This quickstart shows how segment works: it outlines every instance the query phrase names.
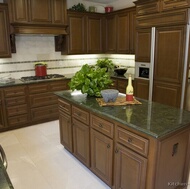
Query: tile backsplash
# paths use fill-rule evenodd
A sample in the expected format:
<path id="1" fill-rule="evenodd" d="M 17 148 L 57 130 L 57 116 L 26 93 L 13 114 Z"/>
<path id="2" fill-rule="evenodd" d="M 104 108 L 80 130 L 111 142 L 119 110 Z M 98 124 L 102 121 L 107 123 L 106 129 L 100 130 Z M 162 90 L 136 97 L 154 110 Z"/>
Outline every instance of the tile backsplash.
<path id="1" fill-rule="evenodd" d="M 59 52 L 55 52 L 54 45 L 54 37 L 46 35 L 16 35 L 16 49 L 17 51 L 14 55 L 13 53 L 11 58 L 0 58 L 0 77 L 6 77 L 4 76 L 12 77 L 17 79 L 24 76 L 31 76 L 35 75 L 34 66 L 35 63 L 40 61 L 47 62 L 48 65 L 47 70 L 47 74 L 64 74 L 62 75 L 74 73 L 80 69 L 82 65 L 86 64 L 90 64 L 92 65 L 96 63 L 97 59 L 102 58 L 108 58 L 113 60 L 116 65 L 127 66 L 131 67 L 129 72 L 134 72 L 134 66 L 135 64 L 134 59 L 134 55 L 124 55 L 116 54 L 118 55 L 108 54 L 84 55 L 63 55 Z"/>

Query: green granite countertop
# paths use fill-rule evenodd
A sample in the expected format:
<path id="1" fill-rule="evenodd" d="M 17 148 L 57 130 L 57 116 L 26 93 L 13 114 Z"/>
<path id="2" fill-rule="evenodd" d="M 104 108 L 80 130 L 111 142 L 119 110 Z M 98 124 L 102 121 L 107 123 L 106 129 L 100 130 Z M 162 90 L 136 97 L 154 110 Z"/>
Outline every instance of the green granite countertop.
<path id="1" fill-rule="evenodd" d="M 73 103 L 89 110 L 92 112 L 100 114 L 121 123 L 127 127 L 130 127 L 138 131 L 142 132 L 151 136 L 155 138 L 160 138 L 165 136 L 173 132 L 181 129 L 185 127 L 190 127 L 190 112 L 182 110 L 168 106 L 157 103 L 144 100 L 138 99 L 142 104 L 138 105 L 115 106 L 103 107 L 99 106 L 99 105 L 94 97 L 88 97 L 84 94 L 69 91 L 61 91 L 55 92 L 56 95 Z"/>

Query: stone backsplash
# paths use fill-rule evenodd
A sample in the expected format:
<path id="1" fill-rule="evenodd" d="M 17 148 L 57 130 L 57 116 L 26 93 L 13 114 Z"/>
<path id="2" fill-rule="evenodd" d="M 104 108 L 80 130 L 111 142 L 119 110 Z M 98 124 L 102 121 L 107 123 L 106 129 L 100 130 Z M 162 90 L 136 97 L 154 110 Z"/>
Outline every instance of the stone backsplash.
<path id="1" fill-rule="evenodd" d="M 16 38 L 16 47 L 17 53 L 13 54 L 11 58 L 3 58 L 5 59 L 0 58 L 0 77 L 5 77 L 5 76 L 9 77 L 18 78 L 25 76 L 31 76 L 35 75 L 34 66 L 36 62 L 40 62 L 42 61 L 47 63 L 47 74 L 69 74 L 74 73 L 80 69 L 82 65 L 87 64 L 91 64 L 91 65 L 95 64 L 98 59 L 104 58 L 108 58 L 113 60 L 116 65 L 126 66 L 130 67 L 129 72 L 134 72 L 134 66 L 135 64 L 134 59 L 134 55 L 106 54 L 90 55 L 63 55 L 59 52 L 55 52 L 54 45 L 54 36 L 38 35 L 17 35 Z"/>

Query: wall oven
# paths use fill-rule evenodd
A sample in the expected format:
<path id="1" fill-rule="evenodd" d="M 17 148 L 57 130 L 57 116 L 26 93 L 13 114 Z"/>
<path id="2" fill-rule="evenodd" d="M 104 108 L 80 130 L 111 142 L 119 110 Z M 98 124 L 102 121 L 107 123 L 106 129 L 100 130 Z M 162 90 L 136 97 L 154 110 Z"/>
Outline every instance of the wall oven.
<path id="1" fill-rule="evenodd" d="M 150 79 L 150 63 L 146 63 L 142 62 L 144 63 L 139 62 L 135 62 L 135 78 L 143 79 L 148 80 Z"/>

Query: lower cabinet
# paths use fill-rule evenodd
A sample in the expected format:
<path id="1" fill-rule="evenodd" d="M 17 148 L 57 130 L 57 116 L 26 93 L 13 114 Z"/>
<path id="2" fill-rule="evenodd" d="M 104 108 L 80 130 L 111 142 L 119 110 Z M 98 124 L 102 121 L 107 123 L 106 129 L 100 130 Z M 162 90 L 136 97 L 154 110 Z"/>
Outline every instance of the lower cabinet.
<path id="1" fill-rule="evenodd" d="M 67 150 L 71 152 L 73 151 L 72 144 L 72 129 L 71 120 L 71 116 L 70 116 L 62 111 L 60 109 L 59 115 L 60 113 L 59 117 L 60 133 L 60 141 L 61 143 Z"/>
<path id="2" fill-rule="evenodd" d="M 88 167 L 90 167 L 90 143 L 89 130 L 89 126 L 86 125 L 82 123 L 74 118 L 72 122 L 73 124 L 73 145 L 74 155 L 84 164 Z"/>
<path id="3" fill-rule="evenodd" d="M 147 99 L 148 101 L 149 95 L 149 80 L 139 79 L 135 79 L 134 82 L 135 87 L 134 94 L 135 92 L 135 97 L 141 98 L 143 99 Z"/>
<path id="4" fill-rule="evenodd" d="M 147 159 L 141 156 L 129 149 L 117 143 L 116 145 L 115 156 L 115 165 L 114 169 L 115 183 L 115 188 L 120 189 L 145 189 L 146 173 L 147 163 Z"/>
<path id="5" fill-rule="evenodd" d="M 112 173 L 113 167 L 112 169 L 113 161 L 113 140 L 104 135 L 99 132 L 94 130 L 95 129 L 91 129 L 91 170 L 98 176 L 107 184 L 110 186 L 112 186 Z"/>

